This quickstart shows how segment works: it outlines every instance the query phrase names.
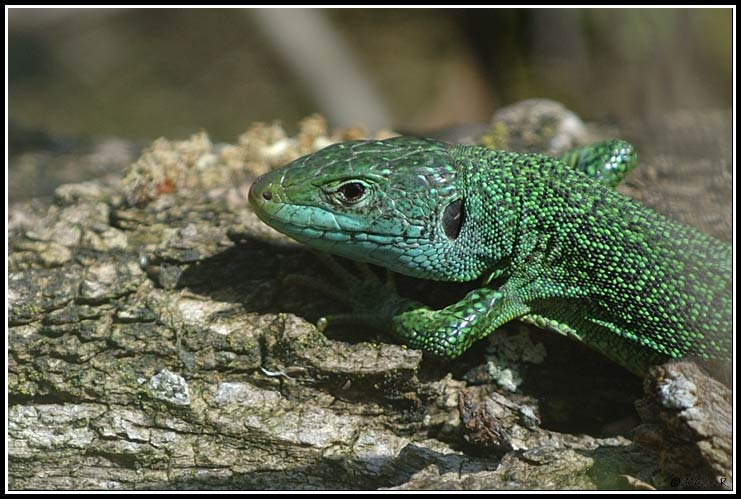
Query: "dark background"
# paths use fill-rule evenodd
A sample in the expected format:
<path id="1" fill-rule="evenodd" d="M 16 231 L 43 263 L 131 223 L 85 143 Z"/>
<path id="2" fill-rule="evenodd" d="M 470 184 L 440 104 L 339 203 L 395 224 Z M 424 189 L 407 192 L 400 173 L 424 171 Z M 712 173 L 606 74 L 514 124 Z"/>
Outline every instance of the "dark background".
<path id="1" fill-rule="evenodd" d="M 291 131 L 299 119 L 317 111 L 327 115 L 331 125 L 365 124 L 372 130 L 383 127 L 407 130 L 427 130 L 454 124 L 486 121 L 497 108 L 528 97 L 546 97 L 561 101 L 586 119 L 623 121 L 642 119 L 676 110 L 729 109 L 732 105 L 732 9 L 330 9 L 326 10 L 172 9 L 10 9 L 8 13 L 9 42 L 9 118 L 13 126 L 57 135 L 104 136 L 149 140 L 162 136 L 178 139 L 203 128 L 217 141 L 233 141 L 251 122 L 279 120 Z"/>

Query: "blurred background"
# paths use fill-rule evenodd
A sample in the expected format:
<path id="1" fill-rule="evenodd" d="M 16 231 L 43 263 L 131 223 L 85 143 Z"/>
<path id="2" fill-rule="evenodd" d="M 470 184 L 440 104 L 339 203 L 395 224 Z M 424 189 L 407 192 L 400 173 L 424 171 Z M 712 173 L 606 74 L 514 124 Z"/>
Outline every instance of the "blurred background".
<path id="1" fill-rule="evenodd" d="M 16 166 L 11 159 L 38 146 L 58 147 L 104 137 L 144 144 L 158 137 L 181 138 L 204 128 L 214 141 L 233 142 L 253 121 L 280 121 L 289 132 L 296 129 L 297 120 L 317 111 L 326 116 L 330 125 L 364 125 L 371 131 L 383 128 L 419 132 L 453 125 L 486 122 L 495 110 L 524 98 L 545 97 L 558 100 L 587 120 L 616 122 L 647 119 L 677 110 L 728 110 L 732 108 L 733 57 L 733 11 L 729 9 L 36 9 L 8 10 L 8 79 L 11 174 Z M 19 189 L 10 196 L 23 197 L 31 194 Z M 119 143 L 122 155 L 135 153 Z"/>

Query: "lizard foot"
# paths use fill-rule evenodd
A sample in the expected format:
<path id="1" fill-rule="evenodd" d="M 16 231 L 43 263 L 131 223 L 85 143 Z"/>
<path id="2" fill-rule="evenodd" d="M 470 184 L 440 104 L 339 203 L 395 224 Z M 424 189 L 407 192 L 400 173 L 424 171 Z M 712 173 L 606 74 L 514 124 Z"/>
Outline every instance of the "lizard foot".
<path id="1" fill-rule="evenodd" d="M 330 273 L 330 280 L 324 282 L 300 275 L 289 275 L 284 278 L 284 283 L 299 285 L 318 291 L 348 307 L 352 312 L 329 315 L 320 318 L 315 326 L 322 332 L 329 326 L 344 324 L 362 324 L 377 329 L 388 328 L 394 315 L 403 307 L 414 302 L 397 296 L 394 276 L 391 271 L 386 270 L 386 279 L 382 280 L 367 264 L 354 262 L 355 274 L 332 257 L 323 253 L 315 253 Z"/>

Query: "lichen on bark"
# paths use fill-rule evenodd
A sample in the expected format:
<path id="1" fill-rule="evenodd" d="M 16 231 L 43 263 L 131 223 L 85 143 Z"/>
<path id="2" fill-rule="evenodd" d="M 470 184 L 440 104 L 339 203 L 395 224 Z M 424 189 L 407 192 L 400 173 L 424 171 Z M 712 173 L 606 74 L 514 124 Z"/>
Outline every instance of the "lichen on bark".
<path id="1" fill-rule="evenodd" d="M 454 365 L 429 362 L 419 354 L 370 331 L 319 332 L 312 323 L 320 316 L 341 310 L 331 300 L 286 284 L 285 276 L 298 273 L 321 276 L 320 264 L 302 247 L 260 223 L 246 202 L 249 185 L 258 174 L 333 142 L 366 136 L 360 129 L 329 132 L 321 116 L 302 122 L 296 136 L 290 136 L 278 125 L 255 125 L 233 145 L 213 145 L 204 132 L 184 141 L 158 140 L 121 176 L 59 186 L 52 198 L 14 203 L 8 213 L 8 485 L 10 489 L 421 489 L 516 489 L 639 488 L 663 486 L 661 452 L 622 436 L 589 436 L 591 426 L 576 426 L 570 431 L 542 428 L 542 421 L 557 426 L 577 412 L 583 423 L 605 415 L 616 398 L 629 405 L 641 392 L 616 389 L 610 395 L 556 392 L 534 380 L 549 377 L 561 387 L 577 381 L 582 364 L 608 362 L 556 339 L 542 346 L 539 331 L 531 340 L 549 353 L 539 366 L 516 366 L 523 383 L 510 391 L 495 392 L 482 354 Z M 703 435 L 702 442 L 719 441 L 718 451 L 693 454 L 693 460 L 708 457 L 713 474 L 724 471 L 723 437 Z M 500 142 L 519 115 L 510 110 L 496 129 Z M 714 215 L 689 219 L 710 221 L 710 231 L 724 233 L 725 218 Z M 663 416 L 644 424 L 655 425 L 679 423 L 681 418 Z M 636 176 L 626 188 L 640 193 L 646 177 Z M 575 356 L 580 358 L 571 371 L 557 362 Z M 458 292 L 443 288 L 432 291 L 431 300 Z M 526 104 L 524 126 L 532 127 L 532 103 Z M 540 139 L 518 131 L 508 142 Z M 606 133 L 602 127 L 587 125 L 589 137 Z M 412 292 L 428 285 L 405 282 Z M 647 172 L 663 166 L 648 159 Z M 458 399 L 465 388 L 466 404 Z"/>

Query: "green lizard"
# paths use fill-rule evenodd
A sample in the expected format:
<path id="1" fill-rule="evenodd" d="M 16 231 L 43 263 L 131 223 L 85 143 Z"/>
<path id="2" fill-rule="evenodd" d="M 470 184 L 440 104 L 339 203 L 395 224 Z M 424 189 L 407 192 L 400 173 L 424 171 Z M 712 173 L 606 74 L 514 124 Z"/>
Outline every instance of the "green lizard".
<path id="1" fill-rule="evenodd" d="M 453 358 L 504 323 L 517 318 L 553 330 L 587 344 L 640 376 L 652 364 L 686 356 L 724 363 L 732 359 L 732 246 L 669 219 L 612 190 L 635 164 L 633 148 L 624 141 L 610 141 L 569 152 L 559 159 L 537 154 L 521 154 L 409 137 L 399 137 L 380 141 L 353 141 L 330 146 L 258 178 L 250 190 L 250 201 L 257 215 L 267 224 L 309 246 L 361 262 L 372 263 L 409 276 L 440 281 L 468 281 L 482 278 L 482 285 L 460 301 L 438 311 L 398 296 L 390 289 L 362 288 L 355 294 L 373 293 L 354 316 L 391 331 L 402 342 L 437 356 Z"/>

